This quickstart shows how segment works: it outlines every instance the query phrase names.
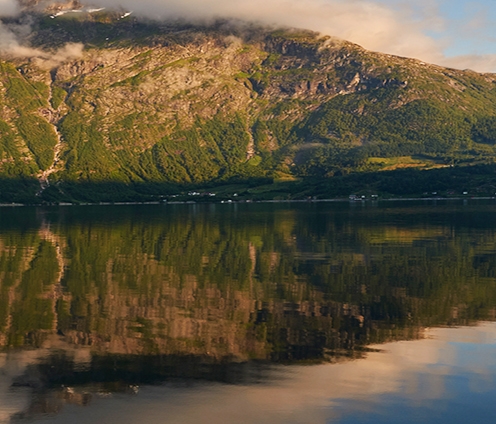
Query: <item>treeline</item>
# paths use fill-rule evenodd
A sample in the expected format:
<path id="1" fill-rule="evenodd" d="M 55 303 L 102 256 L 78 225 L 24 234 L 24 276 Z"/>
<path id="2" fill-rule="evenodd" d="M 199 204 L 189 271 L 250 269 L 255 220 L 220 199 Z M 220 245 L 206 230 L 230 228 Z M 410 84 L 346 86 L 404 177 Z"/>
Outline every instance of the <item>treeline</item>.
<path id="1" fill-rule="evenodd" d="M 296 181 L 276 182 L 270 177 L 236 177 L 204 183 L 186 183 L 152 182 L 131 183 L 102 181 L 103 182 L 59 182 L 50 186 L 39 196 L 39 184 L 37 180 L 20 178 L 0 179 L 0 203 L 22 203 L 31 204 L 68 202 L 75 203 L 172 201 L 218 202 L 225 200 L 245 201 L 286 200 L 345 198 L 353 194 L 369 196 L 373 194 L 380 198 L 397 197 L 420 197 L 424 196 L 459 197 L 465 194 L 472 196 L 493 197 L 496 193 L 496 165 L 475 165 L 473 166 L 448 166 L 444 168 L 427 170 L 405 169 L 390 171 L 351 173 L 343 175 L 339 171 L 331 178 L 327 172 L 325 177 L 307 177 Z M 188 193 L 192 191 L 198 191 L 202 193 L 217 193 L 215 197 L 206 195 L 191 197 Z"/>

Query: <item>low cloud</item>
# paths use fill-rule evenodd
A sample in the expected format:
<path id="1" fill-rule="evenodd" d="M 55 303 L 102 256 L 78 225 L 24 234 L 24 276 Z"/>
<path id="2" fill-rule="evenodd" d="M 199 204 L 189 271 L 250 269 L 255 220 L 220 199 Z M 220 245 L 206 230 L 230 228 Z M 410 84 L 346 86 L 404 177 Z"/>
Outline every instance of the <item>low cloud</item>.
<path id="1" fill-rule="evenodd" d="M 414 21 L 409 10 L 395 10 L 371 1 L 361 0 L 350 1 L 346 0 L 247 0 L 145 0 L 138 3 L 133 0 L 102 0 L 98 2 L 107 7 L 123 7 L 150 18 L 184 18 L 200 20 L 220 18 L 232 18 L 307 29 L 342 38 L 359 44 L 368 49 L 390 53 L 418 57 L 425 59 L 434 58 L 440 51 L 437 42 L 423 33 L 424 25 Z"/>
<path id="2" fill-rule="evenodd" d="M 0 0 L 0 17 L 5 16 L 12 16 L 19 12 L 19 6 L 17 1 L 13 0 Z"/>
<path id="3" fill-rule="evenodd" d="M 23 25 L 8 26 L 0 22 L 0 55 L 7 57 L 30 58 L 40 67 L 48 69 L 52 68 L 68 60 L 73 60 L 81 57 L 83 53 L 83 44 L 79 43 L 69 43 L 55 51 L 50 51 L 39 49 L 29 47 L 23 44 L 21 33 L 28 31 L 29 26 Z"/>
<path id="4" fill-rule="evenodd" d="M 443 33 L 446 23 L 437 9 L 437 2 L 421 1 L 414 7 L 406 3 L 401 7 L 393 8 L 374 0 L 188 0 L 112 0 L 82 0 L 81 3 L 87 6 L 127 9 L 135 14 L 154 19 L 171 19 L 180 18 L 196 21 L 205 21 L 218 18 L 228 18 L 258 22 L 264 24 L 308 29 L 354 42 L 369 50 L 416 58 L 432 63 L 459 68 L 469 68 L 482 72 L 496 71 L 496 55 L 468 55 L 457 57 L 448 57 L 442 52 L 451 45 L 449 40 L 433 38 L 432 32 Z M 16 0 L 0 0 L 0 16 L 15 13 L 16 9 Z M 9 33 L 5 38 L 0 26 L 0 39 L 9 40 Z M 20 44 L 13 51 L 22 52 Z M 11 34 L 9 46 L 13 46 Z M 0 48 L 5 42 L 0 41 Z M 45 4 L 54 3 L 47 0 Z"/>
<path id="5" fill-rule="evenodd" d="M 81 58 L 83 54 L 83 50 L 84 46 L 80 43 L 67 43 L 65 46 L 53 52 L 42 51 L 37 49 L 32 52 L 35 53 L 31 56 L 40 68 L 50 69 L 54 68 L 64 62 Z"/>
<path id="6" fill-rule="evenodd" d="M 441 34 L 447 24 L 437 9 L 437 2 L 425 1 L 417 3 L 415 8 L 405 3 L 402 7 L 394 9 L 378 2 L 371 0 L 201 0 L 143 0 L 139 2 L 132 0 L 100 0 L 98 4 L 109 8 L 116 7 L 132 10 L 137 14 L 155 19 L 182 18 L 193 20 L 203 20 L 219 18 L 230 18 L 308 29 L 354 42 L 369 50 L 416 58 L 432 63 L 459 68 L 469 68 L 482 72 L 496 71 L 496 55 L 468 55 L 457 57 L 447 57 L 443 52 L 450 44 L 447 39 L 437 39 L 427 34 L 434 32 Z M 90 0 L 82 2 L 90 4 Z"/>
<path id="7" fill-rule="evenodd" d="M 496 72 L 496 54 L 485 54 L 477 55 L 464 55 L 452 57 L 445 57 L 441 62 L 442 65 L 449 67 L 461 69 L 470 69 L 479 72 L 485 72 L 487 73 Z"/>
<path id="8" fill-rule="evenodd" d="M 31 31 L 31 26 L 29 21 L 18 23 L 7 24 L 0 22 L 0 55 L 7 57 L 13 57 L 30 58 L 41 67 L 50 69 L 65 61 L 76 59 L 82 56 L 83 49 L 83 45 L 79 43 L 68 43 L 63 47 L 55 51 L 49 51 L 28 47 L 24 41 Z M 19 11 L 18 3 L 14 0 L 0 0 L 0 17 L 4 17 L 15 16 Z"/>

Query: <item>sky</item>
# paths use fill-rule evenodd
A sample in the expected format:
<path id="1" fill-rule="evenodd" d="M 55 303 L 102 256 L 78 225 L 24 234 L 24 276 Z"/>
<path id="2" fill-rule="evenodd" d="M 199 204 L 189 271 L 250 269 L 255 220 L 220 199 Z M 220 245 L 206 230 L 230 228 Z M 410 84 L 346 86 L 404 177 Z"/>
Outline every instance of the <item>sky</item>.
<path id="1" fill-rule="evenodd" d="M 94 0 L 80 0 L 83 4 L 95 6 L 118 7 L 155 19 L 179 17 L 195 20 L 213 19 L 218 17 L 257 21 L 265 24 L 288 26 L 310 29 L 324 34 L 338 37 L 357 43 L 370 50 L 416 58 L 426 62 L 462 69 L 470 69 L 482 72 L 496 72 L 496 0 L 309 0 Z M 0 50 L 15 52 L 17 47 L 12 42 L 12 36 L 0 27 Z M 16 0 L 0 0 L 0 17 L 14 13 Z"/>
<path id="2" fill-rule="evenodd" d="M 465 67 L 483 71 L 496 72 L 496 0 L 478 0 L 474 1 L 464 0 L 414 0 L 409 2 L 400 0 L 376 0 L 380 4 L 397 11 L 407 10 L 409 18 L 417 21 L 423 32 L 435 41 L 445 57 L 440 60 L 441 64 L 446 64 L 458 67 Z"/>

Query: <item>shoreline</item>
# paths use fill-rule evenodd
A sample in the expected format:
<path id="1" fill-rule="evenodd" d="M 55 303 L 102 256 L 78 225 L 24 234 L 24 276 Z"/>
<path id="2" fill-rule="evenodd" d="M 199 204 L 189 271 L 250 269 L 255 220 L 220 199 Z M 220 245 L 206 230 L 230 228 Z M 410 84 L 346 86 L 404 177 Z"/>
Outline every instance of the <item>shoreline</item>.
<path id="1" fill-rule="evenodd" d="M 340 198 L 318 199 L 307 199 L 267 200 L 236 200 L 212 202 L 180 201 L 163 201 L 135 202 L 100 202 L 92 203 L 88 202 L 74 203 L 65 202 L 49 204 L 0 203 L 0 208 L 27 207 L 33 207 L 90 206 L 117 206 L 140 205 L 199 205 L 203 204 L 207 205 L 218 204 L 245 204 L 268 203 L 343 203 L 347 202 L 351 204 L 366 203 L 393 202 L 399 202 L 404 201 L 408 202 L 415 201 L 439 201 L 496 200 L 496 196 L 492 196 L 476 197 L 473 196 L 469 197 L 428 197 L 394 198 L 358 199 Z"/>

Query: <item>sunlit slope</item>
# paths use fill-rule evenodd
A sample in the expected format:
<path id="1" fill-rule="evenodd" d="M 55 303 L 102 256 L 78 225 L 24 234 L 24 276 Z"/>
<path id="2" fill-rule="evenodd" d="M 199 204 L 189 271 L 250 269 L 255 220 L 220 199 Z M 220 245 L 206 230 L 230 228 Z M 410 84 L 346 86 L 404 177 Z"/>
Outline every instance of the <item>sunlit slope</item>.
<path id="1" fill-rule="evenodd" d="M 391 162 L 373 158 L 390 158 L 399 167 L 420 163 L 424 167 L 493 162 L 496 138 L 496 76 L 448 69 L 409 59 L 369 52 L 351 43 L 325 38 L 303 31 L 277 31 L 245 26 L 241 28 L 224 24 L 202 27 L 174 24 L 147 24 L 128 18 L 121 20 L 107 13 L 82 19 L 37 17 L 32 44 L 43 49 L 59 47 L 68 41 L 84 43 L 85 49 L 81 58 L 50 67 L 33 60 L 12 59 L 0 61 L 0 135 L 0 176 L 39 180 L 32 187 L 33 193 L 41 188 L 40 197 L 63 190 L 64 184 L 82 182 L 155 183 L 187 183 L 222 182 L 233 178 L 331 176 L 384 168 Z"/>

